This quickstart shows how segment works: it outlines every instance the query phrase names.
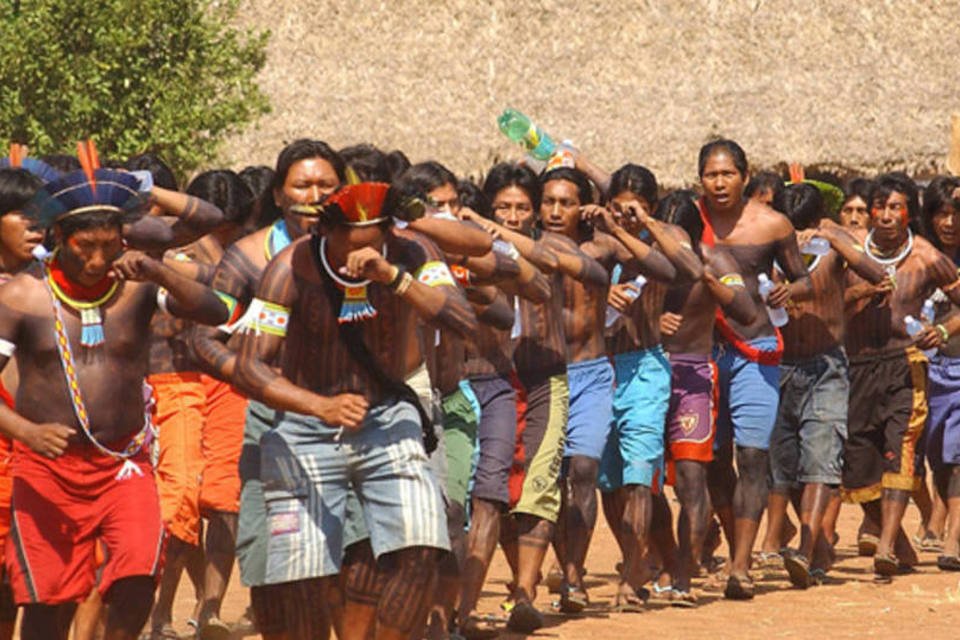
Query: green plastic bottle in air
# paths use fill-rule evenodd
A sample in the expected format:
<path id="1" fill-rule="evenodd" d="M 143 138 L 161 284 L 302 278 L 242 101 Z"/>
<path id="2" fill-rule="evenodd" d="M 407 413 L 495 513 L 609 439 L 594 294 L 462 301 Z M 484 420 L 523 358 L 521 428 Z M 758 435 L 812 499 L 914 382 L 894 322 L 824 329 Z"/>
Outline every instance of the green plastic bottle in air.
<path id="1" fill-rule="evenodd" d="M 497 119 L 500 130 L 511 140 L 524 146 L 530 155 L 538 160 L 545 161 L 549 160 L 557 146 L 547 133 L 534 123 L 524 114 L 512 108 L 508 108 Z"/>

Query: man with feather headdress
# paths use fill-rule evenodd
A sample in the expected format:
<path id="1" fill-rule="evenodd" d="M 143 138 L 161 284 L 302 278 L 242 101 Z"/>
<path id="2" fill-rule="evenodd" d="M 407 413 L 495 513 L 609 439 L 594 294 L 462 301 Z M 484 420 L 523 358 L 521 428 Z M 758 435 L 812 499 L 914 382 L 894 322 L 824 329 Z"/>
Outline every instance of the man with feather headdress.
<path id="1" fill-rule="evenodd" d="M 145 202 L 137 178 L 129 173 L 100 169 L 92 143 L 80 144 L 82 169 L 52 181 L 39 190 L 24 211 L 33 222 L 51 233 L 56 247 L 50 255 L 17 274 L 0 291 L 0 370 L 17 353 L 20 377 L 15 409 L 0 405 L 0 432 L 14 440 L 12 553 L 6 559 L 16 601 L 24 607 L 22 638 L 65 638 L 77 603 L 87 596 L 94 584 L 93 549 L 98 538 L 105 544 L 109 558 L 98 588 L 110 607 L 106 630 L 110 637 L 135 638 L 148 616 L 164 538 L 148 446 L 152 430 L 145 412 L 143 380 L 147 372 L 149 320 L 159 305 L 172 313 L 201 322 L 218 323 L 226 318 L 226 307 L 204 286 L 186 279 L 141 252 L 127 250 L 127 244 L 156 250 L 190 241 L 218 223 L 222 214 L 215 207 L 184 195 L 156 188 L 149 193 L 149 200 L 174 218 L 141 217 Z"/>

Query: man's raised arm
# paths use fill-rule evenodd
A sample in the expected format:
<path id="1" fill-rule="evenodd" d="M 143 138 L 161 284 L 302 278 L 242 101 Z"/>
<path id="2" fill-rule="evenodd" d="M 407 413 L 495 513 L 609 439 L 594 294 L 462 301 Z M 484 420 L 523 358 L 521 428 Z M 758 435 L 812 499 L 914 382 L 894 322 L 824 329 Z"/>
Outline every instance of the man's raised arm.
<path id="1" fill-rule="evenodd" d="M 131 247 L 151 252 L 162 251 L 169 248 L 183 246 L 192 242 L 207 234 L 223 221 L 223 213 L 218 207 L 201 199 L 186 194 L 157 187 L 151 189 L 150 202 L 160 208 L 164 214 L 162 217 L 146 216 L 124 229 L 124 237 Z M 172 221 L 165 220 L 172 216 Z"/>

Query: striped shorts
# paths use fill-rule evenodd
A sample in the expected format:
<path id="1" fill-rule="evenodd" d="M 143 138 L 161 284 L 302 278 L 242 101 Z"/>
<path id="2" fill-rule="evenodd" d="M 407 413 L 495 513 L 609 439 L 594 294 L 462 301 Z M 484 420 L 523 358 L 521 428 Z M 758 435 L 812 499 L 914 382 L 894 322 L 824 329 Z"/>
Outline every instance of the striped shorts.
<path id="1" fill-rule="evenodd" d="M 261 476 L 267 509 L 268 538 L 266 584 L 273 584 L 338 574 L 342 562 L 348 490 L 354 488 L 370 535 L 373 552 L 377 556 L 418 545 L 449 550 L 443 500 L 437 483 L 427 469 L 418 414 L 412 405 L 403 401 L 378 405 L 369 410 L 360 429 L 339 433 L 315 418 L 289 412 L 277 413 L 277 426 L 261 438 Z"/>

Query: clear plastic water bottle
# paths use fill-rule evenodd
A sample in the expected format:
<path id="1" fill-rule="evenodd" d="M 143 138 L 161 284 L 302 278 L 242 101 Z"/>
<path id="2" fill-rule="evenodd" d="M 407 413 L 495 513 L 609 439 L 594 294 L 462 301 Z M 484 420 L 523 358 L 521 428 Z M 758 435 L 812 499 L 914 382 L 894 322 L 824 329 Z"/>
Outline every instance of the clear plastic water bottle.
<path id="1" fill-rule="evenodd" d="M 767 312 L 772 325 L 775 327 L 781 327 L 788 323 L 789 316 L 785 308 L 773 308 L 767 305 Z M 775 285 L 764 272 L 758 275 L 758 292 L 765 303 L 770 293 Z"/>
<path id="2" fill-rule="evenodd" d="M 555 151 L 557 146 L 550 136 L 524 114 L 512 108 L 508 108 L 498 117 L 497 122 L 500 129 L 509 139 L 524 146 L 531 156 L 538 160 L 547 161 Z"/>
<path id="3" fill-rule="evenodd" d="M 803 254 L 819 256 L 826 255 L 830 250 L 831 246 L 828 240 L 824 238 L 815 236 L 801 246 L 799 251 Z"/>
<path id="4" fill-rule="evenodd" d="M 922 323 L 911 315 L 907 315 L 904 319 L 906 332 L 912 338 L 914 338 L 925 329 Z M 938 349 L 930 349 L 922 351 L 928 359 L 933 357 L 936 353 Z"/>
<path id="5" fill-rule="evenodd" d="M 934 302 L 932 298 L 929 298 L 924 301 L 920 315 L 922 320 L 928 324 L 932 325 L 934 323 L 936 315 L 935 306 Z"/>
<path id="6" fill-rule="evenodd" d="M 520 307 L 520 301 L 519 296 L 514 296 L 514 322 L 511 331 L 510 337 L 512 340 L 520 338 L 523 330 L 522 325 L 522 315 Z"/>
<path id="7" fill-rule="evenodd" d="M 515 245 L 511 242 L 499 238 L 494 240 L 493 239 L 492 247 L 493 251 L 500 254 L 515 260 L 519 258 L 520 254 Z"/>
<path id="8" fill-rule="evenodd" d="M 625 288 L 624 293 L 631 301 L 637 299 L 640 295 L 647 279 L 644 275 L 640 274 L 630 282 L 636 288 Z M 605 327 L 609 328 L 614 325 L 617 320 L 622 316 L 621 312 L 611 305 L 608 304 L 606 311 L 605 322 Z"/>

